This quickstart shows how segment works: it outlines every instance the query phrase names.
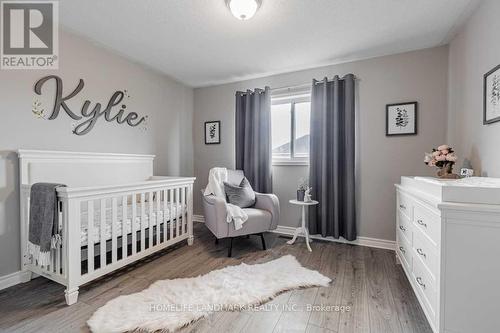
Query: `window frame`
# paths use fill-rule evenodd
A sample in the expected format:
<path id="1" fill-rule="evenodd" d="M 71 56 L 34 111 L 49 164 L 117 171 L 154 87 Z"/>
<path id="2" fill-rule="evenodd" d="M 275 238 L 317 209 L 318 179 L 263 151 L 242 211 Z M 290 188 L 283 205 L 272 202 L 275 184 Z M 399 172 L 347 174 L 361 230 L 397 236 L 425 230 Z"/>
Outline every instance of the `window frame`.
<path id="1" fill-rule="evenodd" d="M 290 104 L 291 122 L 290 121 L 291 130 L 290 153 L 290 157 L 286 158 L 282 157 L 276 157 L 272 156 L 272 165 L 309 165 L 309 156 L 305 157 L 296 157 L 295 155 L 296 123 L 295 104 L 300 103 L 311 103 L 311 94 L 310 90 L 309 90 L 298 93 L 298 92 L 276 95 L 271 96 L 271 106 L 276 105 L 286 104 Z"/>

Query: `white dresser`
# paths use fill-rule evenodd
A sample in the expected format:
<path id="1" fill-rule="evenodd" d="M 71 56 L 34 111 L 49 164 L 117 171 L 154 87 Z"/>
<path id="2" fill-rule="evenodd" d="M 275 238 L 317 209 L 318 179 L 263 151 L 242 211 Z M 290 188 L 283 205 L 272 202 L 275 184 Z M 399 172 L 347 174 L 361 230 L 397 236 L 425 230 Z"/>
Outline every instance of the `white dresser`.
<path id="1" fill-rule="evenodd" d="M 397 193 L 397 239 L 396 253 L 434 332 L 445 332 L 484 333 L 500 332 L 500 179 L 475 177 L 457 180 L 439 180 L 435 178 L 417 177 L 401 177 L 401 184 L 396 185 Z"/>

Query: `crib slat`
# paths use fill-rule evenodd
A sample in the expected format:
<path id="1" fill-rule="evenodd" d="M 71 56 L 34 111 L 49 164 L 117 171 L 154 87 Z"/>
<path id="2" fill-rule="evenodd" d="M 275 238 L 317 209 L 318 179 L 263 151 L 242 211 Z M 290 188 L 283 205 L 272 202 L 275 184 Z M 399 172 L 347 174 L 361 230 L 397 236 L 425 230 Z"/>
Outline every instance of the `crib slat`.
<path id="1" fill-rule="evenodd" d="M 185 223 L 184 225 L 186 234 L 188 231 L 188 225 L 189 221 L 188 216 L 189 195 L 189 188 L 187 185 L 185 188 L 185 205 L 183 208 L 184 215 L 185 219 Z"/>
<path id="2" fill-rule="evenodd" d="M 131 256 L 135 255 L 137 251 L 136 247 L 137 243 L 137 230 L 138 230 L 136 221 L 137 213 L 137 204 L 136 199 L 137 201 L 137 196 L 135 193 L 132 197 L 132 216 L 130 217 L 131 223 L 132 243 L 132 251 Z"/>
<path id="3" fill-rule="evenodd" d="M 153 192 L 149 191 L 151 192 L 148 192 L 148 204 L 149 210 L 148 215 L 149 213 L 148 219 L 149 231 L 149 235 L 148 248 L 151 248 L 153 245 L 153 228 L 154 223 L 153 218 L 153 202 L 154 198 L 153 196 Z"/>
<path id="4" fill-rule="evenodd" d="M 54 273 L 55 271 L 55 254 L 56 256 L 55 249 L 50 248 L 52 249 L 49 250 L 50 254 L 50 261 L 46 268 L 50 273 Z"/>
<path id="5" fill-rule="evenodd" d="M 180 200 L 179 189 L 178 186 L 175 190 L 175 237 L 179 236 L 179 208 Z"/>
<path id="6" fill-rule="evenodd" d="M 167 213 L 168 193 L 168 190 L 163 190 L 163 241 L 166 242 L 167 240 L 167 224 L 168 220 Z"/>
<path id="7" fill-rule="evenodd" d="M 193 186 L 191 183 L 188 187 L 187 200 L 187 204 L 186 208 L 187 214 L 187 230 L 189 238 L 188 239 L 188 243 L 191 242 L 192 244 L 193 240 L 193 223 L 192 219 L 193 209 Z"/>
<path id="8" fill-rule="evenodd" d="M 59 275 L 60 273 L 61 275 L 61 245 L 60 243 L 56 245 L 55 254 L 55 273 Z M 62 215 L 61 202 L 58 202 L 58 217 L 59 215 L 58 222 L 58 227 L 57 225 L 59 235 L 61 235 L 61 222 L 63 218 Z"/>
<path id="9" fill-rule="evenodd" d="M 156 245 L 159 245 L 160 243 L 160 233 L 161 235 L 160 228 L 160 222 L 161 224 L 160 218 L 160 214 L 161 210 L 160 206 L 161 200 L 161 192 L 157 190 L 155 195 L 156 197 L 156 212 L 155 216 L 156 234 Z"/>
<path id="10" fill-rule="evenodd" d="M 67 202 L 63 201 L 62 206 L 62 219 L 60 220 L 62 224 L 62 232 L 61 230 L 62 241 L 61 252 L 62 250 L 61 257 L 61 274 L 65 277 L 67 277 L 67 267 L 66 263 L 68 262 L 67 258 L 68 254 L 68 248 L 67 244 L 66 239 L 69 239 L 69 232 L 67 227 L 66 220 L 68 215 Z M 79 245 L 82 246 L 82 244 Z M 28 202 L 29 204 L 29 199 Z"/>
<path id="11" fill-rule="evenodd" d="M 145 249 L 145 193 L 141 193 L 140 197 L 141 211 L 140 226 L 141 224 L 141 232 L 140 251 L 146 250 Z"/>
<path id="12" fill-rule="evenodd" d="M 117 260 L 117 201 L 116 197 L 113 197 L 112 200 L 112 239 L 111 243 L 112 249 L 112 261 L 110 262 L 115 263 Z"/>
<path id="13" fill-rule="evenodd" d="M 128 196 L 126 196 L 128 195 L 122 196 L 122 259 L 125 259 L 127 256 L 127 209 L 128 205 L 127 200 Z"/>
<path id="14" fill-rule="evenodd" d="M 60 249 L 60 245 L 58 244 L 55 250 L 55 261 L 56 259 L 55 266 L 55 273 L 59 275 L 60 273 L 61 275 L 60 264 L 60 259 L 61 261 L 60 253 L 61 255 Z"/>
<path id="15" fill-rule="evenodd" d="M 106 265 L 106 238 L 105 234 L 106 224 L 106 199 L 101 199 L 100 202 L 100 214 L 101 212 L 100 221 L 100 269 L 104 268 Z"/>
<path id="16" fill-rule="evenodd" d="M 87 252 L 88 272 L 90 275 L 94 270 L 94 243 L 93 239 L 94 231 L 94 201 L 90 199 L 87 203 L 88 224 L 87 229 Z"/>
<path id="17" fill-rule="evenodd" d="M 184 214 L 184 210 L 183 208 L 185 205 L 185 195 L 186 191 L 184 185 L 181 189 L 181 202 L 180 209 L 181 215 L 180 213 L 181 219 L 181 234 L 184 234 L 185 232 L 186 219 Z"/>
<path id="18" fill-rule="evenodd" d="M 170 208 L 169 212 L 170 230 L 170 241 L 173 237 L 173 232 L 174 216 L 173 212 L 174 194 L 174 189 L 169 189 L 169 196 Z"/>
<path id="19" fill-rule="evenodd" d="M 188 231 L 188 217 L 187 215 L 189 199 L 189 187 L 186 186 L 185 189 L 185 205 L 183 208 L 183 209 L 185 220 L 184 226 L 186 234 Z"/>

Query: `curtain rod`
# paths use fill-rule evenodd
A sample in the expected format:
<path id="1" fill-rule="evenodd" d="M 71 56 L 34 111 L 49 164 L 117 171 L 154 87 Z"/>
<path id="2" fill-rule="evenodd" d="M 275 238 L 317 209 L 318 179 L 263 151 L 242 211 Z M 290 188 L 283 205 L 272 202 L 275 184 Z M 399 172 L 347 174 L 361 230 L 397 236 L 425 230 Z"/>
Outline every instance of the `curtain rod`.
<path id="1" fill-rule="evenodd" d="M 292 89 L 297 88 L 303 88 L 310 87 L 312 86 L 312 82 L 308 82 L 310 83 L 298 84 L 300 85 L 287 86 L 272 88 L 271 91 L 278 90 Z"/>
<path id="2" fill-rule="evenodd" d="M 311 82 L 295 85 L 291 86 L 287 86 L 272 88 L 270 89 L 271 91 L 280 90 L 292 89 L 301 88 L 311 87 L 312 85 L 312 79 Z M 316 84 L 319 84 L 323 82 L 323 80 L 317 80 Z M 360 79 L 356 77 L 354 77 L 355 82 L 356 81 L 360 81 Z M 326 82 L 331 82 L 334 80 L 329 80 Z"/>

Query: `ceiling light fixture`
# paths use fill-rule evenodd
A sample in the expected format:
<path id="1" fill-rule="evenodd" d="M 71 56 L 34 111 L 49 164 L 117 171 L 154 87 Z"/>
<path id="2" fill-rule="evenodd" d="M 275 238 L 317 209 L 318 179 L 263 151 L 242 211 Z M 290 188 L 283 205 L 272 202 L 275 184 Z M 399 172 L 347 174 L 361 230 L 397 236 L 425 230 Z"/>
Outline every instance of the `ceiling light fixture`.
<path id="1" fill-rule="evenodd" d="M 242 20 L 248 20 L 253 17 L 259 8 L 261 4 L 262 0 L 226 0 L 226 4 L 232 13 L 237 19 Z"/>

